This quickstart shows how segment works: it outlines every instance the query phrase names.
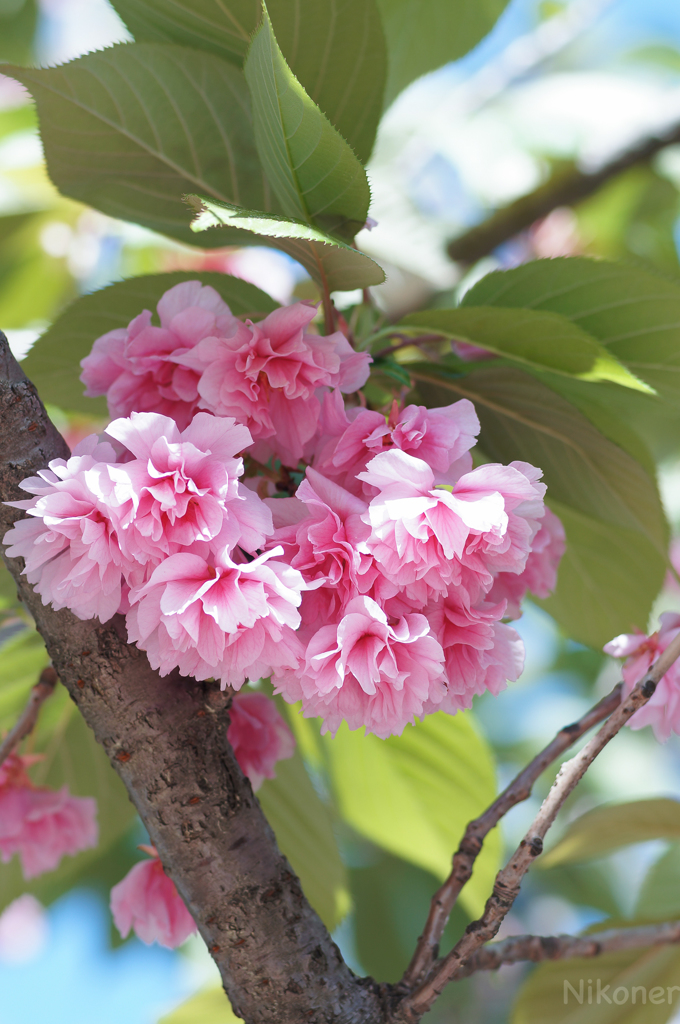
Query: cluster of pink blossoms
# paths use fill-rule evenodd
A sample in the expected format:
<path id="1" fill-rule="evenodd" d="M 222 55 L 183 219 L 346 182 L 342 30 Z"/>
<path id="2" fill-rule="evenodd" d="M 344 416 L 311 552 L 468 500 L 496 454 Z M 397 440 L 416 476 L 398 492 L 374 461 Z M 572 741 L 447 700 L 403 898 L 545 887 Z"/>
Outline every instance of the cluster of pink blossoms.
<path id="1" fill-rule="evenodd" d="M 355 392 L 368 378 L 370 356 L 355 352 L 341 333 L 322 337 L 309 330 L 315 309 L 304 303 L 277 310 L 257 324 L 237 320 L 215 291 L 192 281 L 169 290 L 158 305 L 161 327 L 152 326 L 150 312 L 98 340 L 82 368 L 90 394 L 106 393 L 114 420 L 102 438 L 87 438 L 73 453 L 22 485 L 35 497 L 17 504 L 29 513 L 5 537 L 11 555 L 25 558 L 27 575 L 45 601 L 103 621 L 117 612 L 126 614 L 128 634 L 163 675 L 173 671 L 240 689 L 245 681 L 270 676 L 276 691 L 335 733 L 342 720 L 383 737 L 400 733 L 408 722 L 440 709 L 455 714 L 486 689 L 496 693 L 522 672 L 523 648 L 517 633 L 503 619 L 517 614 L 526 589 L 545 596 L 554 585 L 565 537 L 559 520 L 546 509 L 540 471 L 525 463 L 472 466 L 471 453 L 480 427 L 473 405 L 465 399 L 443 409 L 395 405 L 388 416 L 345 402 L 341 392 Z M 272 479 L 294 479 L 279 463 L 301 474 L 294 495 L 277 493 Z M 244 477 L 244 453 L 252 467 L 261 475 Z M 251 762 L 255 776 L 268 774 Z"/>

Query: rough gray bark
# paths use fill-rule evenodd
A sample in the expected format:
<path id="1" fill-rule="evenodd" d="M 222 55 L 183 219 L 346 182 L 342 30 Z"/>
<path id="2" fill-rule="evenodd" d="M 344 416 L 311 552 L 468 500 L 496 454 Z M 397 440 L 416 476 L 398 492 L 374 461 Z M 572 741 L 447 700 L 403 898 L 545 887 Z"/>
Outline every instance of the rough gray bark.
<path id="1" fill-rule="evenodd" d="M 144 654 L 126 643 L 124 621 L 118 616 L 104 626 L 95 620 L 82 622 L 68 611 L 45 607 L 21 574 L 23 561 L 9 558 L 2 554 L 16 582 L 21 599 L 34 617 L 57 672 L 125 784 L 169 875 L 173 878 L 218 967 L 235 1012 L 250 1024 L 378 1024 L 385 1019 L 380 993 L 371 979 L 357 979 L 345 964 L 325 928 L 304 897 L 298 880 L 281 852 L 249 784 L 241 772 L 226 738 L 229 700 L 214 683 L 200 683 L 177 676 L 161 678 L 150 667 Z M 69 456 L 66 444 L 50 422 L 32 384 L 25 378 L 0 332 L 0 502 L 25 497 L 17 485 L 55 458 Z M 0 538 L 23 513 L 0 504 Z"/>

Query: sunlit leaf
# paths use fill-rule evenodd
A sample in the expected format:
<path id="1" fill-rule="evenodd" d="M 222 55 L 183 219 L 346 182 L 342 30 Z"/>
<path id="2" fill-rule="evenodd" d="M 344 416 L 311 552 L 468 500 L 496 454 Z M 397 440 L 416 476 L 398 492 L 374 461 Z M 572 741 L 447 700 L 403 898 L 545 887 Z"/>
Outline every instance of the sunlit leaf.
<path id="1" fill-rule="evenodd" d="M 584 381 L 612 381 L 629 388 L 649 392 L 650 388 L 637 378 L 594 338 L 565 317 L 554 313 L 524 309 L 466 305 L 462 308 L 426 310 L 408 315 L 398 326 L 422 333 L 441 333 L 444 337 L 473 344 L 522 363 L 576 377 Z"/>
<path id="2" fill-rule="evenodd" d="M 208 0 L 119 0 L 109 0 L 138 43 L 173 43 L 210 52 L 241 67 L 249 46 L 251 36 L 257 25 L 260 9 L 258 0 L 231 0 L 227 3 Z"/>
<path id="3" fill-rule="evenodd" d="M 343 291 L 378 284 L 384 282 L 384 272 L 376 263 L 363 253 L 323 233 L 311 225 L 254 211 L 245 211 L 230 205 L 208 200 L 204 197 L 189 195 L 186 200 L 199 212 L 192 225 L 192 230 L 201 232 L 219 225 L 230 225 L 251 231 L 282 250 L 302 264 L 322 290 Z"/>
<path id="4" fill-rule="evenodd" d="M 402 736 L 381 740 L 374 736 L 349 731 L 343 723 L 334 740 L 326 736 L 333 785 L 343 818 L 358 832 L 386 850 L 431 872 L 441 880 L 448 875 L 452 856 L 468 822 L 486 808 L 495 796 L 495 773 L 491 752 L 477 731 L 470 712 L 451 716 L 439 712 L 412 726 L 407 726 Z M 481 910 L 498 867 L 499 837 L 494 832 L 487 840 L 470 882 L 463 891 L 461 898 L 466 909 L 475 914 Z"/>
<path id="5" fill-rule="evenodd" d="M 260 319 L 277 307 L 277 303 L 254 285 L 225 274 L 196 272 L 176 272 L 166 274 L 146 275 L 119 282 L 80 298 L 73 302 L 36 343 L 22 364 L 22 369 L 36 386 L 43 400 L 68 410 L 85 412 L 93 416 L 106 414 L 106 401 L 103 397 L 95 399 L 83 397 L 84 387 L 79 380 L 80 362 L 91 350 L 95 339 L 111 330 L 127 326 L 130 321 L 145 309 L 152 311 L 156 322 L 156 306 L 165 291 L 184 281 L 198 280 L 214 288 L 229 306 L 234 315 Z"/>
<path id="6" fill-rule="evenodd" d="M 277 40 L 288 66 L 307 93 L 352 147 L 364 164 L 370 155 L 381 113 L 386 74 L 386 48 L 380 16 L 375 0 L 269 0 L 267 6 Z M 228 5 L 207 0 L 112 0 L 114 6 L 138 42 L 168 42 L 205 50 L 241 66 L 261 14 L 260 0 L 230 0 Z"/>
<path id="7" fill-rule="evenodd" d="M 52 68 L 32 69 L 7 66 L 1 69 L 24 83 L 36 100 L 49 174 L 62 193 L 94 206 L 112 216 L 135 222 L 192 243 L 187 212 L 181 200 L 184 193 L 198 191 L 219 200 L 266 210 L 271 208 L 266 184 L 255 146 L 247 87 L 241 71 L 211 54 L 173 45 L 145 44 L 117 45 Z M 233 232 L 215 232 L 208 242 L 216 246 L 250 239 Z"/>
<path id="8" fill-rule="evenodd" d="M 680 839 L 680 802 L 674 800 L 659 798 L 605 806 L 593 809 L 571 823 L 559 841 L 542 859 L 542 867 L 591 859 L 607 854 L 624 846 L 653 839 Z"/>
<path id="9" fill-rule="evenodd" d="M 663 1024 L 676 1014 L 680 1001 L 680 951 L 675 947 L 656 947 L 604 954 L 594 958 L 577 958 L 540 964 L 521 988 L 511 1016 L 511 1024 Z"/>
<path id="10" fill-rule="evenodd" d="M 639 892 L 634 916 L 638 918 L 665 920 L 677 920 L 680 916 L 680 845 L 676 842 L 652 865 L 645 878 Z M 674 838 L 680 839 L 680 829 Z"/>
<path id="11" fill-rule="evenodd" d="M 351 239 L 364 225 L 368 212 L 370 193 L 365 171 L 350 147 L 306 92 L 290 70 L 277 43 L 269 17 L 265 9 L 262 23 L 254 37 L 244 69 L 251 95 L 256 144 L 265 172 L 285 214 L 291 218 L 312 224 L 324 231 Z"/>
<path id="12" fill-rule="evenodd" d="M 550 311 L 566 317 L 597 339 L 635 374 L 670 400 L 676 402 L 680 396 L 680 284 L 647 271 L 621 264 L 576 257 L 534 261 L 508 271 L 497 271 L 485 277 L 466 294 L 463 305 L 488 305 Z"/>
<path id="13" fill-rule="evenodd" d="M 507 0 L 378 0 L 388 45 L 389 69 L 386 102 L 390 102 L 414 79 L 462 56 L 475 46 L 491 29 L 507 4 Z"/>

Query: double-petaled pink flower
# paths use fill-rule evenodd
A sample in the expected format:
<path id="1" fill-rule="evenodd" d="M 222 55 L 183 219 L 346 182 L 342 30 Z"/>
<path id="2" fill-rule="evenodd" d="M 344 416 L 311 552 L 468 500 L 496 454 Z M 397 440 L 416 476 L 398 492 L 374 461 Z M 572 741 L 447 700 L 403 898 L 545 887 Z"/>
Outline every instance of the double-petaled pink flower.
<path id="1" fill-rule="evenodd" d="M 383 738 L 395 733 L 400 734 L 406 724 L 422 714 L 427 701 L 439 702 L 444 694 L 443 667 L 444 657 L 441 646 L 431 634 L 428 619 L 422 614 L 406 614 L 391 625 L 385 612 L 370 597 L 364 596 L 350 600 L 339 623 L 320 627 L 307 644 L 304 666 L 299 673 L 283 672 L 276 680 L 276 689 L 290 702 L 301 700 L 305 716 L 319 715 L 324 719 L 323 730 L 335 733 L 344 719 L 352 730 L 363 726 Z"/>
<path id="2" fill-rule="evenodd" d="M 91 353 L 81 363 L 83 370 L 81 377 L 88 396 L 106 395 L 110 416 L 115 417 L 127 416 L 132 412 L 157 412 L 172 418 L 180 428 L 187 426 L 198 407 L 198 386 L 199 375 L 180 363 L 181 357 L 205 338 L 232 334 L 240 325 L 214 288 L 201 285 L 199 281 L 189 281 L 176 285 L 164 294 L 157 306 L 161 327 L 152 325 L 152 313 L 146 310 L 132 320 L 128 327 L 112 330 L 96 340 Z"/>
<path id="3" fill-rule="evenodd" d="M 54 460 L 35 477 L 22 481 L 22 488 L 37 497 L 10 503 L 27 511 L 31 518 L 19 520 L 3 539 L 10 557 L 24 557 L 26 575 L 45 604 L 51 603 L 55 609 L 67 607 L 82 619 L 97 617 L 104 623 L 115 614 L 120 606 L 126 559 L 120 547 L 111 499 L 112 484 L 107 471 L 117 458 L 111 444 L 101 442 L 93 435 L 81 443 L 68 461 Z"/>
<path id="4" fill-rule="evenodd" d="M 298 608 L 304 581 L 298 571 L 275 558 L 283 553 L 281 548 L 275 548 L 249 561 L 234 562 L 228 555 L 208 556 L 186 552 L 172 555 L 157 567 L 146 584 L 130 594 L 130 609 L 127 615 L 128 638 L 147 653 L 151 666 L 165 675 L 178 668 L 181 674 L 200 679 L 218 678 L 224 686 L 241 687 L 247 677 L 256 680 L 285 668 L 296 668 L 302 655 L 302 648 L 295 632 L 300 623 Z"/>
<path id="5" fill-rule="evenodd" d="M 97 845 L 96 802 L 93 798 L 73 797 L 65 786 L 59 791 L 34 786 L 25 770 L 35 758 L 11 754 L 0 767 L 0 857 L 5 864 L 17 853 L 21 862 L 24 878 L 29 879 L 56 868 L 65 854 L 72 855 Z"/>
<path id="6" fill-rule="evenodd" d="M 299 303 L 278 309 L 256 324 L 248 321 L 228 336 L 208 338 L 182 356 L 180 362 L 200 376 L 198 387 L 202 407 L 217 415 L 232 416 L 248 427 L 256 441 L 268 441 L 263 452 L 272 451 L 287 465 L 296 466 L 307 444 L 316 432 L 320 411 L 319 392 L 324 389 L 337 387 L 346 392 L 355 391 L 366 382 L 371 359 L 368 354 L 355 352 L 341 333 L 319 336 L 306 330 L 316 315 L 316 308 L 309 303 Z"/>
<path id="7" fill-rule="evenodd" d="M 272 779 L 276 777 L 275 766 L 278 761 L 292 757 L 295 749 L 295 741 L 290 730 L 279 713 L 274 702 L 263 694 L 254 692 L 247 693 L 241 692 L 234 696 L 230 710 L 230 723 L 227 736 L 242 771 L 249 779 L 254 790 L 258 790 L 265 778 Z"/>

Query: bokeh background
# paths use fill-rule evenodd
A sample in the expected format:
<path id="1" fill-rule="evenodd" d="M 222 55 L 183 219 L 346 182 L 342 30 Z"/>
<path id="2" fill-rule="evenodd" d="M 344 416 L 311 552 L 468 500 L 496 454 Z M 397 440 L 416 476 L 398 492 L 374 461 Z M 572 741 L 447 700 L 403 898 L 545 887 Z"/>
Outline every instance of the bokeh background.
<path id="1" fill-rule="evenodd" d="M 470 55 L 411 85 L 386 114 L 368 171 L 373 187 L 375 229 L 360 235 L 363 248 L 387 268 L 388 283 L 373 290 L 375 299 L 390 316 L 429 301 L 455 300 L 486 272 L 537 257 L 578 254 L 627 259 L 674 277 L 680 276 L 680 146 L 668 146 L 652 162 L 632 167 L 576 206 L 560 208 L 471 267 L 456 265 L 447 257 L 445 243 L 571 165 L 593 171 L 639 140 L 680 122 L 680 5 L 674 0 L 512 0 L 494 30 Z M 0 76 L 0 324 L 19 358 L 72 298 L 130 275 L 175 270 L 220 270 L 248 279 L 284 303 L 310 294 L 304 271 L 284 254 L 260 247 L 207 252 L 191 249 L 60 197 L 46 176 L 32 105 L 15 81 Z M 217 979 L 199 938 L 175 952 L 117 939 L 110 922 L 104 878 L 89 879 L 50 902 L 24 896 L 0 916 L 0 1024 L 158 1024 L 218 1024 L 231 1019 L 209 998 L 200 1017 L 172 1012 L 183 1000 Z M 524 677 L 499 697 L 478 700 L 477 714 L 499 760 L 499 783 L 504 783 L 560 728 L 612 687 L 618 670 L 606 657 L 567 640 L 546 613 L 529 605 L 519 625 L 528 652 Z M 351 880 L 354 906 L 335 937 L 355 970 L 395 981 L 407 961 L 436 881 L 432 876 L 348 833 L 340 837 Z M 501 934 L 576 931 L 606 916 L 632 913 L 646 869 L 667 847 L 659 840 L 620 852 L 593 866 L 536 870 L 530 876 Z M 126 38 L 125 29 L 105 0 L 0 0 L 0 59 L 18 63 L 57 63 Z M 599 802 L 649 796 L 680 797 L 680 750 L 676 737 L 661 747 L 648 731 L 625 731 L 597 762 L 567 808 L 565 823 Z M 428 1018 L 432 1023 L 503 1024 L 524 968 L 518 967 L 470 980 L 451 989 Z M 669 519 L 680 532 L 680 430 L 670 430 L 662 455 L 661 488 Z M 547 775 L 534 798 L 514 810 L 503 823 L 503 842 L 513 846 L 533 816 L 549 782 Z M 11 671 L 12 623 L 0 623 L 0 673 Z M 52 411 L 72 441 L 90 431 L 93 424 Z M 680 587 L 670 581 L 654 610 L 680 609 Z M 142 831 L 119 850 L 114 882 L 144 836 Z M 356 300 L 350 293 L 335 297 L 340 308 Z M 0 895 L 7 875 L 0 865 Z"/>

